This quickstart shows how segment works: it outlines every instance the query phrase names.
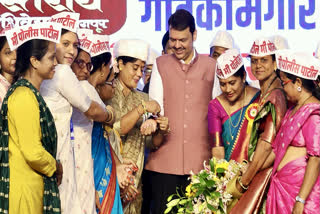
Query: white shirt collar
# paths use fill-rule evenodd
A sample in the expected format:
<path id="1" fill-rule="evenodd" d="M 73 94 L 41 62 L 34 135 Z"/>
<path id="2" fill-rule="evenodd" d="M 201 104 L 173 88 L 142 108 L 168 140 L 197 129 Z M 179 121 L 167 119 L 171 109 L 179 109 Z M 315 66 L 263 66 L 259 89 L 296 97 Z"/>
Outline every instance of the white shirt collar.
<path id="1" fill-rule="evenodd" d="M 196 51 L 193 47 L 193 56 L 191 60 L 188 64 L 191 64 L 194 60 L 196 56 Z M 184 60 L 181 59 L 180 62 L 184 64 L 186 64 Z"/>

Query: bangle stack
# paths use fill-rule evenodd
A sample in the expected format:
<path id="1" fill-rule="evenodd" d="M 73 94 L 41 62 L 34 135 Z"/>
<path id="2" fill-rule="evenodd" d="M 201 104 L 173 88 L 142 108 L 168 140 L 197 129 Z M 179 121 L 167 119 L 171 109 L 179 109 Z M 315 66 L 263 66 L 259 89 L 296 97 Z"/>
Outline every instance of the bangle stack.
<path id="1" fill-rule="evenodd" d="M 111 112 L 107 107 L 106 109 L 108 113 L 108 117 L 106 121 L 104 122 L 109 123 L 114 119 L 114 115 L 112 110 Z"/>

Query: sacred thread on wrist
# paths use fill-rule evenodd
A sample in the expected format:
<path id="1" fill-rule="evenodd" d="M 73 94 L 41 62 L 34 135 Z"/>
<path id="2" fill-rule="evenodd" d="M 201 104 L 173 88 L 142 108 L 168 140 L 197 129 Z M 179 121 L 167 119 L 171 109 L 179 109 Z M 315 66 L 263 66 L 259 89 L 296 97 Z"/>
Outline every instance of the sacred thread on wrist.
<path id="1" fill-rule="evenodd" d="M 141 103 L 143 107 L 144 113 L 145 115 L 147 112 L 146 104 L 144 100 L 142 100 Z"/>

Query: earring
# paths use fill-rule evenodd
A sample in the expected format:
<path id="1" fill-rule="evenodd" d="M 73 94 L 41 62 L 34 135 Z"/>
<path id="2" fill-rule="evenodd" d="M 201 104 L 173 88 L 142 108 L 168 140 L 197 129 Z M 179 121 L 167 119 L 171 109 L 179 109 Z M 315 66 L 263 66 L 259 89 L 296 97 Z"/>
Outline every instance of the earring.
<path id="1" fill-rule="evenodd" d="M 300 92 L 302 91 L 300 90 L 302 90 L 300 86 L 298 88 L 297 86 L 297 91 Z"/>

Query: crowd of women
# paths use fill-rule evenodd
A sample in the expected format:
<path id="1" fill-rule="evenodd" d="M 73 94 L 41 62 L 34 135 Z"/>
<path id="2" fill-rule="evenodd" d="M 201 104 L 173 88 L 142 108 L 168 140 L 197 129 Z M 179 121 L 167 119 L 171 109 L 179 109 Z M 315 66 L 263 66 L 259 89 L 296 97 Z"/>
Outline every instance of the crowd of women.
<path id="1" fill-rule="evenodd" d="M 110 52 L 107 36 L 94 34 L 91 30 L 77 29 L 77 25 L 62 20 L 71 19 L 78 23 L 80 14 L 63 12 L 54 16 L 49 22 L 52 28 L 59 32 L 60 37 L 46 37 L 40 34 L 33 34 L 25 41 L 20 40 L 15 45 L 11 36 L 26 29 L 42 27 L 38 25 L 7 27 L 0 36 L 0 103 L 1 107 L 0 166 L 0 213 L 140 213 L 143 199 L 141 178 L 145 162 L 145 148 L 156 150 L 170 133 L 169 118 L 162 115 L 159 103 L 149 98 L 148 94 L 136 90 L 139 81 L 142 77 L 147 63 L 150 48 L 148 43 L 135 39 L 119 40 Z M 237 49 L 227 48 L 218 56 L 210 55 L 217 60 L 216 81 L 214 86 L 222 91 L 208 105 L 208 128 L 212 143 L 212 157 L 240 162 L 247 161 L 247 168 L 229 182 L 226 191 L 233 195 L 233 201 L 228 206 L 228 213 L 251 213 L 260 211 L 268 213 L 317 213 L 320 209 L 320 92 L 318 78 L 320 61 L 311 55 L 286 49 L 280 51 L 270 39 L 262 38 L 255 40 L 250 51 L 251 72 L 259 82 L 260 91 L 246 82 L 247 75 L 241 55 Z"/>

